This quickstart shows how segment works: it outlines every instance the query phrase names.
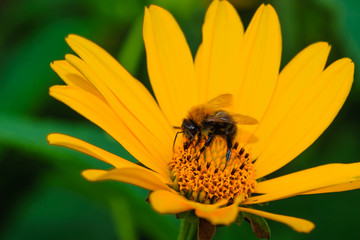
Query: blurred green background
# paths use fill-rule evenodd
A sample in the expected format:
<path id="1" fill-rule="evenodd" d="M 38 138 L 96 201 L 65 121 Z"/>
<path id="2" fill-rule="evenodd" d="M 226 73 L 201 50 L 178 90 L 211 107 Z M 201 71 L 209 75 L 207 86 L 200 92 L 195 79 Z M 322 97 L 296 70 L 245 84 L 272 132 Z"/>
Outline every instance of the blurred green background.
<path id="1" fill-rule="evenodd" d="M 63 39 L 68 33 L 76 33 L 86 37 L 97 43 L 119 60 L 129 71 L 149 88 L 141 30 L 144 7 L 152 3 L 165 7 L 173 13 L 184 31 L 194 55 L 201 40 L 201 28 L 205 11 L 210 1 L 204 0 L 61 0 L 1 0 L 0 5 L 0 215 L 0 239 L 89 239 L 176 239 L 179 222 L 174 216 L 156 214 L 145 200 L 148 194 L 145 190 L 122 183 L 111 182 L 91 183 L 81 178 L 80 173 L 83 169 L 107 167 L 96 160 L 71 150 L 50 146 L 46 143 L 46 135 L 51 132 L 62 132 L 83 139 L 117 154 L 131 158 L 117 143 L 97 127 L 68 108 L 48 96 L 48 88 L 52 85 L 61 84 L 61 80 L 49 67 L 50 61 L 63 59 L 65 54 L 72 52 Z M 329 63 L 342 57 L 350 57 L 355 63 L 356 68 L 360 66 L 360 2 L 356 0 L 292 0 L 288 1 L 269 1 L 276 9 L 281 22 L 283 37 L 283 67 L 299 50 L 316 41 L 328 41 L 332 46 Z M 280 223 L 269 221 L 273 239 L 348 239 L 358 237 L 360 225 L 358 218 L 360 214 L 360 190 L 349 192 L 297 197 L 274 202 L 263 208 L 271 212 L 300 217 L 313 221 L 317 226 L 311 234 L 300 234 Z M 355 72 L 355 81 L 351 93 L 339 115 L 328 129 L 313 145 L 290 164 L 272 175 L 274 176 L 332 162 L 360 162 L 360 108 L 359 74 Z M 215 239 L 255 239 L 248 223 L 240 227 L 234 224 L 230 227 L 218 228 Z M 261 1 L 242 0 L 233 0 L 246 26 Z"/>

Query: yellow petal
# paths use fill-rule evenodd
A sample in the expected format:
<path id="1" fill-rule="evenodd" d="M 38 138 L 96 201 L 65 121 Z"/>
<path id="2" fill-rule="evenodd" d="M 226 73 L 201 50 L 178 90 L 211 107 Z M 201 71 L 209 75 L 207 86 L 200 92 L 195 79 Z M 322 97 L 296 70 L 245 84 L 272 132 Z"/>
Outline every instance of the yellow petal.
<path id="1" fill-rule="evenodd" d="M 150 194 L 149 199 L 151 204 L 154 209 L 160 213 L 178 213 L 182 212 L 199 207 L 205 212 L 209 212 L 213 211 L 221 206 L 225 205 L 228 202 L 225 200 L 221 200 L 214 204 L 203 204 L 191 201 L 182 196 L 177 193 L 166 191 L 160 190 L 154 192 Z"/>
<path id="2" fill-rule="evenodd" d="M 261 182 L 257 184 L 256 193 L 264 193 L 262 195 L 251 197 L 246 200 L 245 204 L 254 204 L 272 201 L 281 199 L 297 195 L 304 193 L 337 185 L 340 185 L 360 180 L 360 163 L 354 163 L 352 164 L 330 164 L 317 167 L 297 172 Z"/>
<path id="3" fill-rule="evenodd" d="M 243 35 L 243 26 L 237 13 L 233 6 L 228 2 L 215 0 L 211 4 L 207 11 L 202 31 L 203 35 L 202 43 L 197 53 L 195 63 L 196 72 L 198 79 L 198 87 L 201 104 L 220 95 L 225 93 L 229 93 L 234 95 L 238 93 L 233 87 L 233 83 L 238 81 L 237 71 L 240 54 L 240 45 Z"/>
<path id="4" fill-rule="evenodd" d="M 152 207 L 158 212 L 163 214 L 172 213 L 170 214 L 175 214 L 187 211 L 193 209 L 193 206 L 190 204 L 188 202 L 184 197 L 174 193 L 167 191 L 159 190 L 153 192 L 149 195 L 149 199 Z"/>
<path id="5" fill-rule="evenodd" d="M 49 65 L 51 66 L 51 67 L 68 86 L 76 86 L 89 92 L 90 92 L 100 98 L 102 98 L 102 97 L 95 87 L 78 71 L 70 64 L 65 60 L 58 60 L 60 61 L 55 61 Z"/>
<path id="6" fill-rule="evenodd" d="M 233 204 L 232 205 L 214 210 L 215 211 L 207 212 L 204 211 L 200 208 L 196 209 L 195 212 L 198 217 L 208 220 L 212 225 L 228 225 L 234 222 L 235 221 L 237 216 L 238 216 L 238 212 L 237 205 Z"/>
<path id="7" fill-rule="evenodd" d="M 238 210 L 244 212 L 250 213 L 253 214 L 276 221 L 283 223 L 287 225 L 296 231 L 306 233 L 310 233 L 308 232 L 312 231 L 315 226 L 313 223 L 307 220 L 293 217 L 275 214 L 262 211 L 248 208 L 239 207 Z"/>
<path id="8" fill-rule="evenodd" d="M 143 138 L 147 135 L 152 136 L 152 141 L 162 149 L 162 152 L 167 154 L 166 158 L 171 155 L 172 149 L 171 143 L 174 136 L 174 130 L 166 119 L 152 96 L 142 84 L 134 78 L 111 56 L 101 48 L 92 42 L 86 39 L 76 35 L 69 35 L 66 40 L 71 47 L 83 60 L 86 64 L 70 55 L 67 56 L 68 61 L 83 74 L 93 85 L 97 87 L 108 103 L 115 112 L 136 135 Z"/>
<path id="9" fill-rule="evenodd" d="M 224 225 L 228 225 L 232 223 L 236 220 L 236 218 L 238 215 L 238 207 L 239 203 L 243 200 L 243 197 L 239 198 L 237 198 L 234 203 L 228 206 L 219 208 L 216 209 L 211 211 L 207 211 L 200 207 L 195 210 L 196 215 L 201 218 L 206 219 L 213 225 L 217 225 L 219 224 Z"/>
<path id="10" fill-rule="evenodd" d="M 170 188 L 158 178 L 156 173 L 141 167 L 139 168 L 125 167 L 127 168 L 118 168 L 107 171 L 94 169 L 84 170 L 82 173 L 83 177 L 90 181 L 96 181 L 113 180 L 127 183 L 138 186 L 145 189 L 152 191 L 163 189 L 170 191 Z"/>
<path id="11" fill-rule="evenodd" d="M 147 59 L 148 72 L 152 86 L 158 102 L 161 108 L 173 126 L 180 126 L 182 120 L 188 111 L 194 104 L 198 102 L 198 93 L 192 56 L 184 36 L 181 30 L 175 20 L 168 11 L 152 4 L 149 8 L 145 8 L 145 12 L 143 30 L 143 35 L 145 44 Z"/>
<path id="12" fill-rule="evenodd" d="M 141 138 L 137 138 L 130 129 L 126 127 L 118 116 L 114 114 L 113 110 L 104 102 L 95 96 L 88 92 L 73 86 L 72 87 L 66 86 L 54 86 L 50 88 L 50 95 L 55 98 L 64 103 L 103 129 L 126 148 L 133 156 L 145 165 L 164 176 L 168 176 L 167 166 L 165 162 L 155 157 L 152 153 L 148 146 L 144 145 Z"/>
<path id="13" fill-rule="evenodd" d="M 148 170 L 144 168 L 125 159 L 111 153 L 79 139 L 64 134 L 56 133 L 52 133 L 47 136 L 47 141 L 48 139 L 49 144 L 59 146 L 66 147 L 83 153 L 98 159 L 109 164 L 110 164 L 116 168 L 129 168 L 138 169 L 144 171 L 144 174 L 148 174 Z M 164 178 L 163 176 L 157 175 L 156 177 L 166 184 L 170 184 L 171 182 L 169 178 Z M 152 175 L 156 174 L 151 172 Z"/>
<path id="14" fill-rule="evenodd" d="M 275 88 L 278 76 L 281 56 L 281 35 L 278 17 L 274 9 L 269 5 L 263 5 L 258 8 L 246 31 L 241 44 L 239 61 L 238 66 L 238 80 L 232 84 L 232 87 L 237 90 L 234 101 L 235 111 L 238 113 L 251 116 L 259 121 L 262 118 L 272 96 Z M 243 131 L 249 132 L 253 131 L 254 126 L 240 126 Z M 246 141 L 246 139 L 241 139 L 241 141 Z"/>
<path id="15" fill-rule="evenodd" d="M 341 184 L 340 184 L 333 186 L 322 188 L 316 190 L 303 193 L 301 194 L 315 194 L 326 193 L 337 192 L 348 191 L 358 189 L 360 189 L 360 180 L 357 180 L 357 181 Z"/>
<path id="16" fill-rule="evenodd" d="M 304 85 L 295 83 L 283 88 L 283 92 L 277 92 L 277 97 L 278 101 L 274 102 L 266 117 L 266 119 L 269 113 L 269 120 L 264 120 L 264 129 L 269 126 L 270 130 L 264 130 L 261 134 L 259 129 L 259 140 L 264 133 L 266 143 L 260 150 L 255 164 L 257 177 L 259 178 L 268 174 L 278 169 L 286 164 L 293 159 L 315 141 L 334 119 L 344 102 L 350 90 L 353 81 L 354 65 L 350 59 L 343 58 L 332 64 L 321 74 L 317 77 L 310 80 L 306 80 L 305 75 L 298 79 L 290 79 L 289 81 L 304 81 Z M 288 80 L 286 75 L 280 78 L 279 82 Z M 320 53 L 324 58 L 328 53 Z M 294 61 L 299 65 L 302 61 Z M 316 75 L 317 70 L 313 72 Z M 318 69 L 322 66 L 317 66 Z"/>
<path id="17" fill-rule="evenodd" d="M 227 225 L 235 221 L 236 217 L 238 213 L 237 207 L 242 198 L 240 198 L 233 204 L 229 206 L 225 207 L 220 207 L 226 204 L 227 200 L 222 200 L 214 204 L 203 204 L 195 202 L 189 200 L 184 197 L 172 192 L 162 190 L 158 190 L 150 194 L 149 198 L 152 206 L 157 212 L 162 213 L 179 213 L 194 209 L 197 216 L 206 219 L 214 225 L 221 224 Z"/>
<path id="18" fill-rule="evenodd" d="M 171 143 L 173 138 L 169 138 L 168 142 L 164 143 L 163 135 L 159 134 L 162 127 L 170 127 L 169 123 L 163 126 L 156 122 L 156 127 L 152 129 L 146 127 L 150 126 L 145 123 L 153 122 L 150 115 L 148 119 L 146 116 L 139 118 L 135 115 L 135 112 L 131 112 L 133 109 L 121 103 L 117 97 L 112 92 L 107 85 L 103 83 L 100 76 L 86 65 L 82 60 L 72 55 L 66 55 L 66 59 L 92 82 L 102 94 L 107 101 L 113 111 L 134 136 L 140 140 L 141 144 L 145 145 L 145 146 L 158 162 L 160 160 L 165 167 L 172 154 L 172 147 Z M 141 112 L 141 106 L 138 106 L 136 111 L 137 113 Z M 121 144 L 125 144 L 122 141 Z"/>
<path id="19" fill-rule="evenodd" d="M 52 133 L 47 136 L 47 140 L 50 145 L 63 146 L 83 153 L 98 159 L 109 164 L 110 164 L 116 168 L 125 167 L 141 167 L 137 165 L 116 155 L 113 154 L 95 146 L 79 139 L 64 134 L 56 133 Z"/>

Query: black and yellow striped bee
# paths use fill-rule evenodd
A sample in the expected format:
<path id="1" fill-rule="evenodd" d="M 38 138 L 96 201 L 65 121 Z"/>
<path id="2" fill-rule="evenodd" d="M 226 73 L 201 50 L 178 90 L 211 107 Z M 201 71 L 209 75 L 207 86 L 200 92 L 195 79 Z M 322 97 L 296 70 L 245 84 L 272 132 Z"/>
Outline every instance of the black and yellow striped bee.
<path id="1" fill-rule="evenodd" d="M 183 121 L 181 127 L 174 127 L 183 131 L 177 133 L 174 141 L 174 145 L 178 133 L 184 133 L 185 137 L 191 141 L 197 139 L 198 142 L 205 138 L 206 140 L 204 146 L 200 149 L 201 154 L 211 143 L 215 136 L 221 136 L 227 141 L 227 148 L 226 161 L 229 161 L 231 156 L 231 150 L 237 131 L 237 124 L 246 125 L 258 124 L 257 120 L 249 116 L 231 113 L 225 110 L 227 108 L 231 106 L 233 102 L 233 95 L 229 94 L 223 94 L 215 98 L 204 104 L 194 107 L 189 111 L 187 116 Z"/>

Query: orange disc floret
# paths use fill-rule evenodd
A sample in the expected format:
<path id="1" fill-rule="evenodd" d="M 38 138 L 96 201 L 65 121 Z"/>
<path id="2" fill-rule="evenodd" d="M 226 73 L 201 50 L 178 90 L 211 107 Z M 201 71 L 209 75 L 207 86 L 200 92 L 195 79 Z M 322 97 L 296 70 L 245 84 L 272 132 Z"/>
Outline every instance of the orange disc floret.
<path id="1" fill-rule="evenodd" d="M 244 195 L 243 201 L 251 195 L 255 191 L 256 185 L 255 170 L 249 153 L 247 153 L 244 147 L 239 147 L 236 142 L 231 150 L 231 159 L 226 163 L 226 153 L 227 149 L 226 142 L 222 137 L 216 137 L 210 146 L 205 148 L 205 151 L 201 154 L 200 150 L 203 146 L 205 141 L 198 142 L 192 141 L 177 147 L 174 152 L 173 157 L 169 164 L 171 175 L 173 182 L 173 188 L 188 199 L 202 203 L 214 203 L 222 199 L 228 200 L 231 204 L 237 196 Z"/>

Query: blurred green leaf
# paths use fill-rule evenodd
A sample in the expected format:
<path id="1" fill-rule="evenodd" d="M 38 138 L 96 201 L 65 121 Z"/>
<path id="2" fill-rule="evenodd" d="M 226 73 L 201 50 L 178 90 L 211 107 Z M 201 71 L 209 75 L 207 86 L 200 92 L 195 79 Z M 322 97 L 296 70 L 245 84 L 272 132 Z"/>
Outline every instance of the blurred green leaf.
<path id="1" fill-rule="evenodd" d="M 357 0 L 346 0 L 342 1 L 338 0 L 317 0 L 322 4 L 324 8 L 327 8 L 331 10 L 333 14 L 333 33 L 338 39 L 338 41 L 342 43 L 341 46 L 346 52 L 346 57 L 350 57 L 354 62 L 356 67 L 360 65 L 360 26 L 359 24 L 360 20 L 360 16 L 359 12 L 360 8 L 360 2 Z M 354 84 L 353 88 L 359 96 L 360 93 L 360 88 L 359 84 Z M 355 78 L 358 82 L 359 78 L 359 74 L 355 74 Z"/>
<path id="2" fill-rule="evenodd" d="M 142 27 L 143 19 L 142 14 L 140 18 L 139 16 L 134 22 L 126 38 L 124 43 L 122 45 L 121 50 L 118 57 L 119 62 L 133 75 L 137 72 L 140 63 L 144 54 L 144 46 L 142 38 Z"/>
<path id="3" fill-rule="evenodd" d="M 259 240 L 254 234 L 251 228 L 250 224 L 242 224 L 240 228 L 237 224 L 233 224 L 229 226 L 219 227 L 217 227 L 216 233 L 214 239 L 214 240 L 231 239 L 238 239 L 243 240 L 241 239 L 250 240 Z M 278 238 L 273 238 L 276 239 Z"/>
<path id="4" fill-rule="evenodd" d="M 85 239 L 89 240 L 106 239 L 115 239 L 113 227 L 109 214 L 104 208 L 92 201 L 76 193 L 60 187 L 52 185 L 48 181 L 44 181 L 41 187 L 38 188 L 30 198 L 26 199 L 13 217 L 13 220 L 7 225 L 5 233 L 0 237 L 5 240 L 25 239 L 44 240 L 51 239 L 55 240 L 72 239 Z"/>
<path id="5" fill-rule="evenodd" d="M 117 21 L 122 23 L 132 21 L 137 16 L 142 14 L 143 10 L 143 0 L 130 0 L 132 1 L 124 0 L 104 0 L 100 1 L 96 0 L 89 0 L 91 1 L 86 1 L 91 7 L 93 11 L 101 16 L 101 18 L 111 18 L 113 22 Z"/>
<path id="6" fill-rule="evenodd" d="M 100 167 L 109 166 L 98 161 L 84 155 L 79 161 L 73 161 L 72 158 L 81 155 L 73 150 L 48 145 L 46 138 L 47 135 L 52 132 L 59 132 L 71 135 L 92 143 L 96 145 L 130 160 L 134 159 L 124 148 L 100 129 L 94 127 L 89 124 L 83 124 L 65 123 L 52 120 L 36 120 L 19 116 L 2 114 L 0 117 L 0 144 L 6 146 L 11 146 L 44 155 L 51 161 L 60 167 L 64 166 L 69 167 L 75 166 L 90 167 Z"/>
<path id="7" fill-rule="evenodd" d="M 48 97 L 48 88 L 52 83 L 49 81 L 54 75 L 49 66 L 50 62 L 57 58 L 61 57 L 67 48 L 63 38 L 69 33 L 70 27 L 75 32 L 85 32 L 86 27 L 78 22 L 69 20 L 62 20 L 64 21 L 52 22 L 42 28 L 31 37 L 22 41 L 21 45 L 17 48 L 15 53 L 10 53 L 0 70 L 0 112 L 7 112 L 11 114 L 21 114 L 26 115 L 42 107 L 45 102 L 44 100 Z"/>
<path id="8" fill-rule="evenodd" d="M 284 67 L 290 60 L 301 48 L 301 44 L 302 38 L 299 38 L 299 29 L 296 27 L 298 23 L 298 19 L 297 0 L 292 0 L 288 1 L 272 1 L 271 3 L 274 7 L 279 15 L 281 26 L 282 34 L 282 38 L 284 49 L 282 56 L 282 67 Z"/>
<path id="9" fill-rule="evenodd" d="M 258 238 L 263 239 L 270 239 L 270 230 L 269 226 L 267 222 L 264 218 L 257 215 L 252 214 L 244 212 L 243 211 L 243 215 L 246 220 L 250 223 L 254 233 Z"/>
<path id="10" fill-rule="evenodd" d="M 149 4 L 152 4 L 160 6 L 165 8 L 171 12 L 176 18 L 177 20 L 181 19 L 185 19 L 188 18 L 201 8 L 204 8 L 204 3 L 200 1 L 186 0 L 174 0 L 170 1 L 166 0 L 151 0 Z"/>
<path id="11" fill-rule="evenodd" d="M 132 213 L 128 199 L 119 196 L 119 197 L 111 199 L 110 200 L 110 204 L 111 212 L 113 216 L 116 231 L 119 237 L 119 239 L 134 240 L 138 239 L 137 236 L 136 230 L 134 223 L 134 216 Z"/>
<path id="12" fill-rule="evenodd" d="M 235 221 L 238 226 L 241 226 L 244 220 L 244 216 L 243 212 L 239 212 L 237 217 Z"/>

